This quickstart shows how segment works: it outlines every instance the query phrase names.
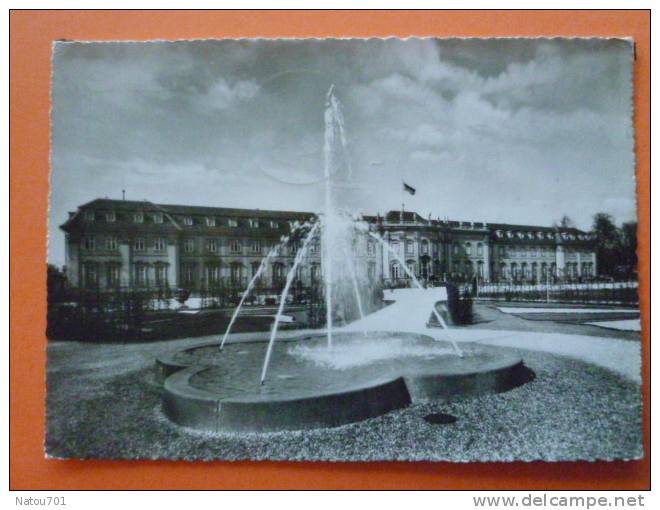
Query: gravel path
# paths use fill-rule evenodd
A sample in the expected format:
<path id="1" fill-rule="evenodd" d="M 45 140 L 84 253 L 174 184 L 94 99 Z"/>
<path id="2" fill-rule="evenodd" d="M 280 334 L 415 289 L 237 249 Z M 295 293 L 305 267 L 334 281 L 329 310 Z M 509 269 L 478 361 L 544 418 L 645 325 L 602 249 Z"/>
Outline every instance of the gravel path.
<path id="1" fill-rule="evenodd" d="M 160 387 L 154 382 L 152 364 L 154 349 L 172 347 L 171 343 L 123 346 L 58 345 L 49 350 L 52 365 L 48 372 L 47 429 L 46 449 L 50 456 L 73 458 L 118 458 L 325 460 L 442 460 L 458 462 L 524 460 L 625 459 L 639 458 L 642 454 L 641 394 L 639 385 L 605 369 L 579 361 L 544 353 L 521 351 L 526 363 L 538 374 L 535 380 L 510 392 L 450 404 L 422 403 L 374 419 L 333 429 L 257 435 L 212 435 L 181 428 L 170 423 L 160 412 Z M 449 425 L 430 425 L 422 417 L 437 412 L 450 413 L 459 419 Z"/>

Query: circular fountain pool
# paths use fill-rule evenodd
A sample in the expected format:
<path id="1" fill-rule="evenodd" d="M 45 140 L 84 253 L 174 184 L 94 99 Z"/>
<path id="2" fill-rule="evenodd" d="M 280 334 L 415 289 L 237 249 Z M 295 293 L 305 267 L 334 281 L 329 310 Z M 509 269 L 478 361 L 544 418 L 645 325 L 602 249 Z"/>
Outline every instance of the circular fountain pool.
<path id="1" fill-rule="evenodd" d="M 406 406 L 415 401 L 432 400 L 449 401 L 509 390 L 529 380 L 530 372 L 519 357 L 510 351 L 479 345 L 465 345 L 463 358 L 457 357 L 449 344 L 437 341 L 425 335 L 371 332 L 367 335 L 340 333 L 334 335 L 332 348 L 328 348 L 326 336 L 308 336 L 278 340 L 272 355 L 268 378 L 260 385 L 260 374 L 267 346 L 266 342 L 245 342 L 228 344 L 221 353 L 217 344 L 202 344 L 159 357 L 157 364 L 164 375 L 163 412 L 174 422 L 184 426 L 213 431 L 258 432 L 332 427 L 373 417 Z"/>

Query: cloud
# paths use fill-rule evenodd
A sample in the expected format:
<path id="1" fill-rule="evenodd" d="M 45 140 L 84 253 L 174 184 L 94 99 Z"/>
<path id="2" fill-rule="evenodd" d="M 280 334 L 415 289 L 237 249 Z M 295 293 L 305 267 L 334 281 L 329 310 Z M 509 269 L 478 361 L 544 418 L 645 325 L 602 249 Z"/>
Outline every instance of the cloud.
<path id="1" fill-rule="evenodd" d="M 205 93 L 197 96 L 195 100 L 198 107 L 203 111 L 210 109 L 213 110 L 223 110 L 232 107 L 237 106 L 242 102 L 252 99 L 259 91 L 259 87 L 254 80 L 240 80 L 232 85 L 228 84 L 226 80 L 220 78 L 211 85 Z"/>

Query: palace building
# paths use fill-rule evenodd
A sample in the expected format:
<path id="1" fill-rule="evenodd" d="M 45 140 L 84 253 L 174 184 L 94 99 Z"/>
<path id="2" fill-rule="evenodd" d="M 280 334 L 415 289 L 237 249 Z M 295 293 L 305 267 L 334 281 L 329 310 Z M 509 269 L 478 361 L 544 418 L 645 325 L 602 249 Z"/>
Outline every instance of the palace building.
<path id="1" fill-rule="evenodd" d="M 271 249 L 297 225 L 314 219 L 314 213 L 156 204 L 145 201 L 97 199 L 78 207 L 61 227 L 66 236 L 66 273 L 69 285 L 73 287 L 112 289 L 119 287 L 138 289 L 162 286 L 189 289 L 194 292 L 220 284 L 245 285 Z M 412 211 L 391 211 L 386 214 L 364 217 L 370 226 L 388 243 L 416 276 L 427 281 L 465 281 L 476 277 L 481 281 L 545 282 L 550 279 L 575 280 L 597 276 L 595 237 L 578 229 L 453 221 L 425 218 Z M 407 277 L 396 257 L 374 240 L 366 237 L 355 248 L 359 270 L 372 281 L 380 280 L 386 284 L 399 284 Z M 280 287 L 293 264 L 299 243 L 293 238 L 271 260 L 261 275 L 265 287 Z M 319 280 L 322 268 L 319 241 L 313 240 L 296 276 L 306 287 Z"/>

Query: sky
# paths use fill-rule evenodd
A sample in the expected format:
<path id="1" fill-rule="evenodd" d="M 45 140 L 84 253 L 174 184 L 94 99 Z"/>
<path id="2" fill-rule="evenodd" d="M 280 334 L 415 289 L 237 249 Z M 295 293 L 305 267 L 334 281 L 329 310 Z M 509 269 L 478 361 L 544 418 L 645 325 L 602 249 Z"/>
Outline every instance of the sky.
<path id="1" fill-rule="evenodd" d="M 161 203 L 310 211 L 318 210 L 318 181 L 323 176 L 324 106 L 326 93 L 332 83 L 342 107 L 355 188 L 363 212 L 372 214 L 402 207 L 428 216 L 460 220 L 549 225 L 567 214 L 579 228 L 589 229 L 594 213 L 607 212 L 619 223 L 636 219 L 632 114 L 632 43 L 622 40 L 586 39 L 372 39 L 364 40 L 221 40 L 132 43 L 56 43 L 53 55 L 51 184 L 48 262 L 64 264 L 64 236 L 59 227 L 79 205 L 99 197 L 126 198 Z M 402 181 L 417 189 L 415 196 L 402 193 Z"/>

